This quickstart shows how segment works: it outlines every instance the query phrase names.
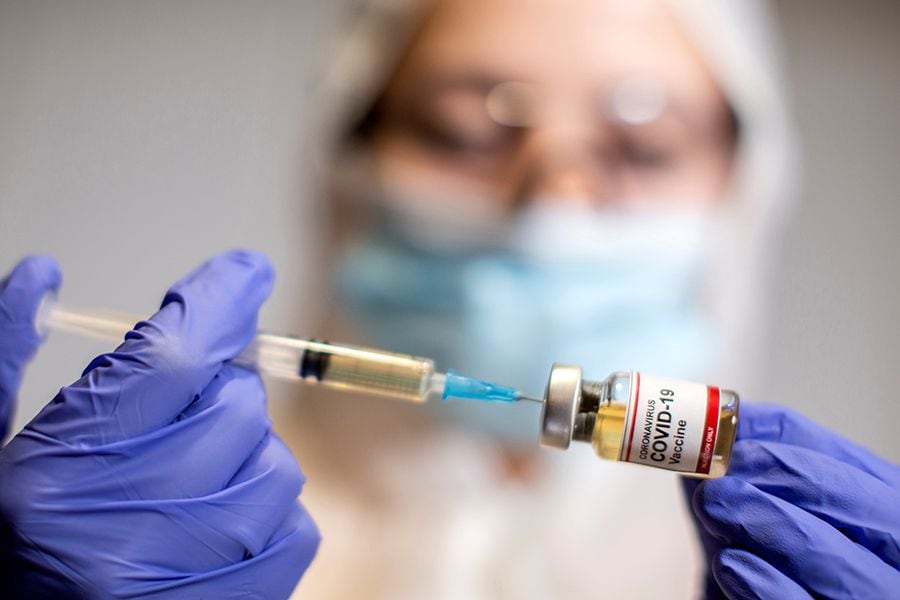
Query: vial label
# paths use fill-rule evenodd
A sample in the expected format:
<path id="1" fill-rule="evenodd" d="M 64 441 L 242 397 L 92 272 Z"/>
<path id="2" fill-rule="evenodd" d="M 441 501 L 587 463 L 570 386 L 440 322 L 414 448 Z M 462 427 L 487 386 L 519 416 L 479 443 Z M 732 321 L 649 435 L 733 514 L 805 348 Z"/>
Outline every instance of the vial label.
<path id="1" fill-rule="evenodd" d="M 647 375 L 635 372 L 631 379 L 631 392 L 625 416 L 625 430 L 619 460 L 637 463 L 676 471 L 709 474 L 718 431 L 720 395 L 719 388 L 680 380 Z"/>

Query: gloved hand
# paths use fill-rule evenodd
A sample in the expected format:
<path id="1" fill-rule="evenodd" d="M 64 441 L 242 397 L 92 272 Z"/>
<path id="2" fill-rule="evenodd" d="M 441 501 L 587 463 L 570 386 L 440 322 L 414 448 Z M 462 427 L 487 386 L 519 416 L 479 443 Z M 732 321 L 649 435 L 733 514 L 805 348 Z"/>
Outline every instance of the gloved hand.
<path id="1" fill-rule="evenodd" d="M 174 285 L 166 295 L 161 308 L 150 320 L 138 323 L 114 352 L 95 358 L 78 381 L 64 389 L 0 453 L 0 518 L 7 528 L 0 536 L 0 580 L 9 598 L 287 598 L 315 553 L 319 538 L 315 525 L 296 500 L 303 478 L 290 452 L 270 430 L 263 387 L 256 374 L 223 363 L 237 355 L 255 334 L 257 310 L 271 290 L 273 274 L 263 256 L 239 250 L 216 257 Z"/>
<path id="2" fill-rule="evenodd" d="M 0 284 L 0 443 L 6 437 L 15 407 L 15 399 L 21 383 L 24 367 L 33 356 L 41 342 L 41 338 L 35 329 L 34 322 L 37 309 L 45 294 L 58 288 L 61 281 L 60 269 L 52 258 L 41 256 L 33 256 L 22 260 Z"/>
<path id="3" fill-rule="evenodd" d="M 712 559 L 712 574 L 728 598 L 862 598 L 883 599 L 900 597 L 900 469 L 796 413 L 777 406 L 744 404 L 741 408 L 738 435 L 729 472 L 725 477 L 701 482 L 693 493 L 693 508 L 703 528 L 722 545 Z"/>

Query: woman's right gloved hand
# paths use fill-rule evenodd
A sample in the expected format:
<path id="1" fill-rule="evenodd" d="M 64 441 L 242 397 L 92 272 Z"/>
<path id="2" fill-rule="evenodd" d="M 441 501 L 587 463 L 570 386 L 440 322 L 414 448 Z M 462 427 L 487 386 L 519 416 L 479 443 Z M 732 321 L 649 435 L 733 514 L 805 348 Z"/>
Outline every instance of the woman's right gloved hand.
<path id="1" fill-rule="evenodd" d="M 900 467 L 882 459 L 800 415 L 777 405 L 742 405 L 737 440 L 727 476 L 703 481 L 693 490 L 692 503 L 709 556 L 714 580 L 728 598 L 893 598 L 900 594 Z M 714 596 L 718 591 L 709 586 L 706 593 Z"/>
<path id="2" fill-rule="evenodd" d="M 256 374 L 224 363 L 238 354 L 255 334 L 257 311 L 272 289 L 273 272 L 263 256 L 238 250 L 218 256 L 172 286 L 155 316 L 137 325 L 114 352 L 95 358 L 78 381 L 63 389 L 0 453 L 0 581 L 9 598 L 287 598 L 314 555 L 320 539 L 314 523 L 297 501 L 303 478 L 290 452 L 273 433 L 266 412 L 264 387 Z"/>

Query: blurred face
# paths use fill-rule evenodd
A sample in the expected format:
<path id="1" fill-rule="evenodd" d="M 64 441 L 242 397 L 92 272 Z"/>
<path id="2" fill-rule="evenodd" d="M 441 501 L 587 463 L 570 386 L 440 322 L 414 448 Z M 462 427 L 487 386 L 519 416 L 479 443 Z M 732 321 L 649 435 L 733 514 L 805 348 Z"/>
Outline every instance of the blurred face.
<path id="1" fill-rule="evenodd" d="M 378 103 L 368 137 L 380 176 L 389 186 L 480 199 L 505 212 L 530 202 L 580 202 L 614 207 L 632 202 L 709 203 L 724 195 L 729 179 L 735 133 L 728 106 L 705 66 L 674 20 L 658 2 L 644 0 L 438 0 Z"/>

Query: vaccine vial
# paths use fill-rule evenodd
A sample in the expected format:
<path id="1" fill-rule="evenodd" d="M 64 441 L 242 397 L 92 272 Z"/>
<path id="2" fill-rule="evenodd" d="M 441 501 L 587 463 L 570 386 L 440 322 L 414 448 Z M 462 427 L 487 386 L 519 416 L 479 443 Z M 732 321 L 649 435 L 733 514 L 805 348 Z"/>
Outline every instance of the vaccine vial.
<path id="1" fill-rule="evenodd" d="M 602 381 L 583 380 L 581 367 L 554 363 L 546 388 L 541 419 L 540 444 L 546 447 L 566 449 L 572 440 L 590 443 L 600 458 L 629 462 L 680 472 L 684 475 L 705 478 L 719 477 L 727 472 L 736 432 L 740 398 L 735 392 L 712 386 L 636 372 L 615 372 Z"/>

